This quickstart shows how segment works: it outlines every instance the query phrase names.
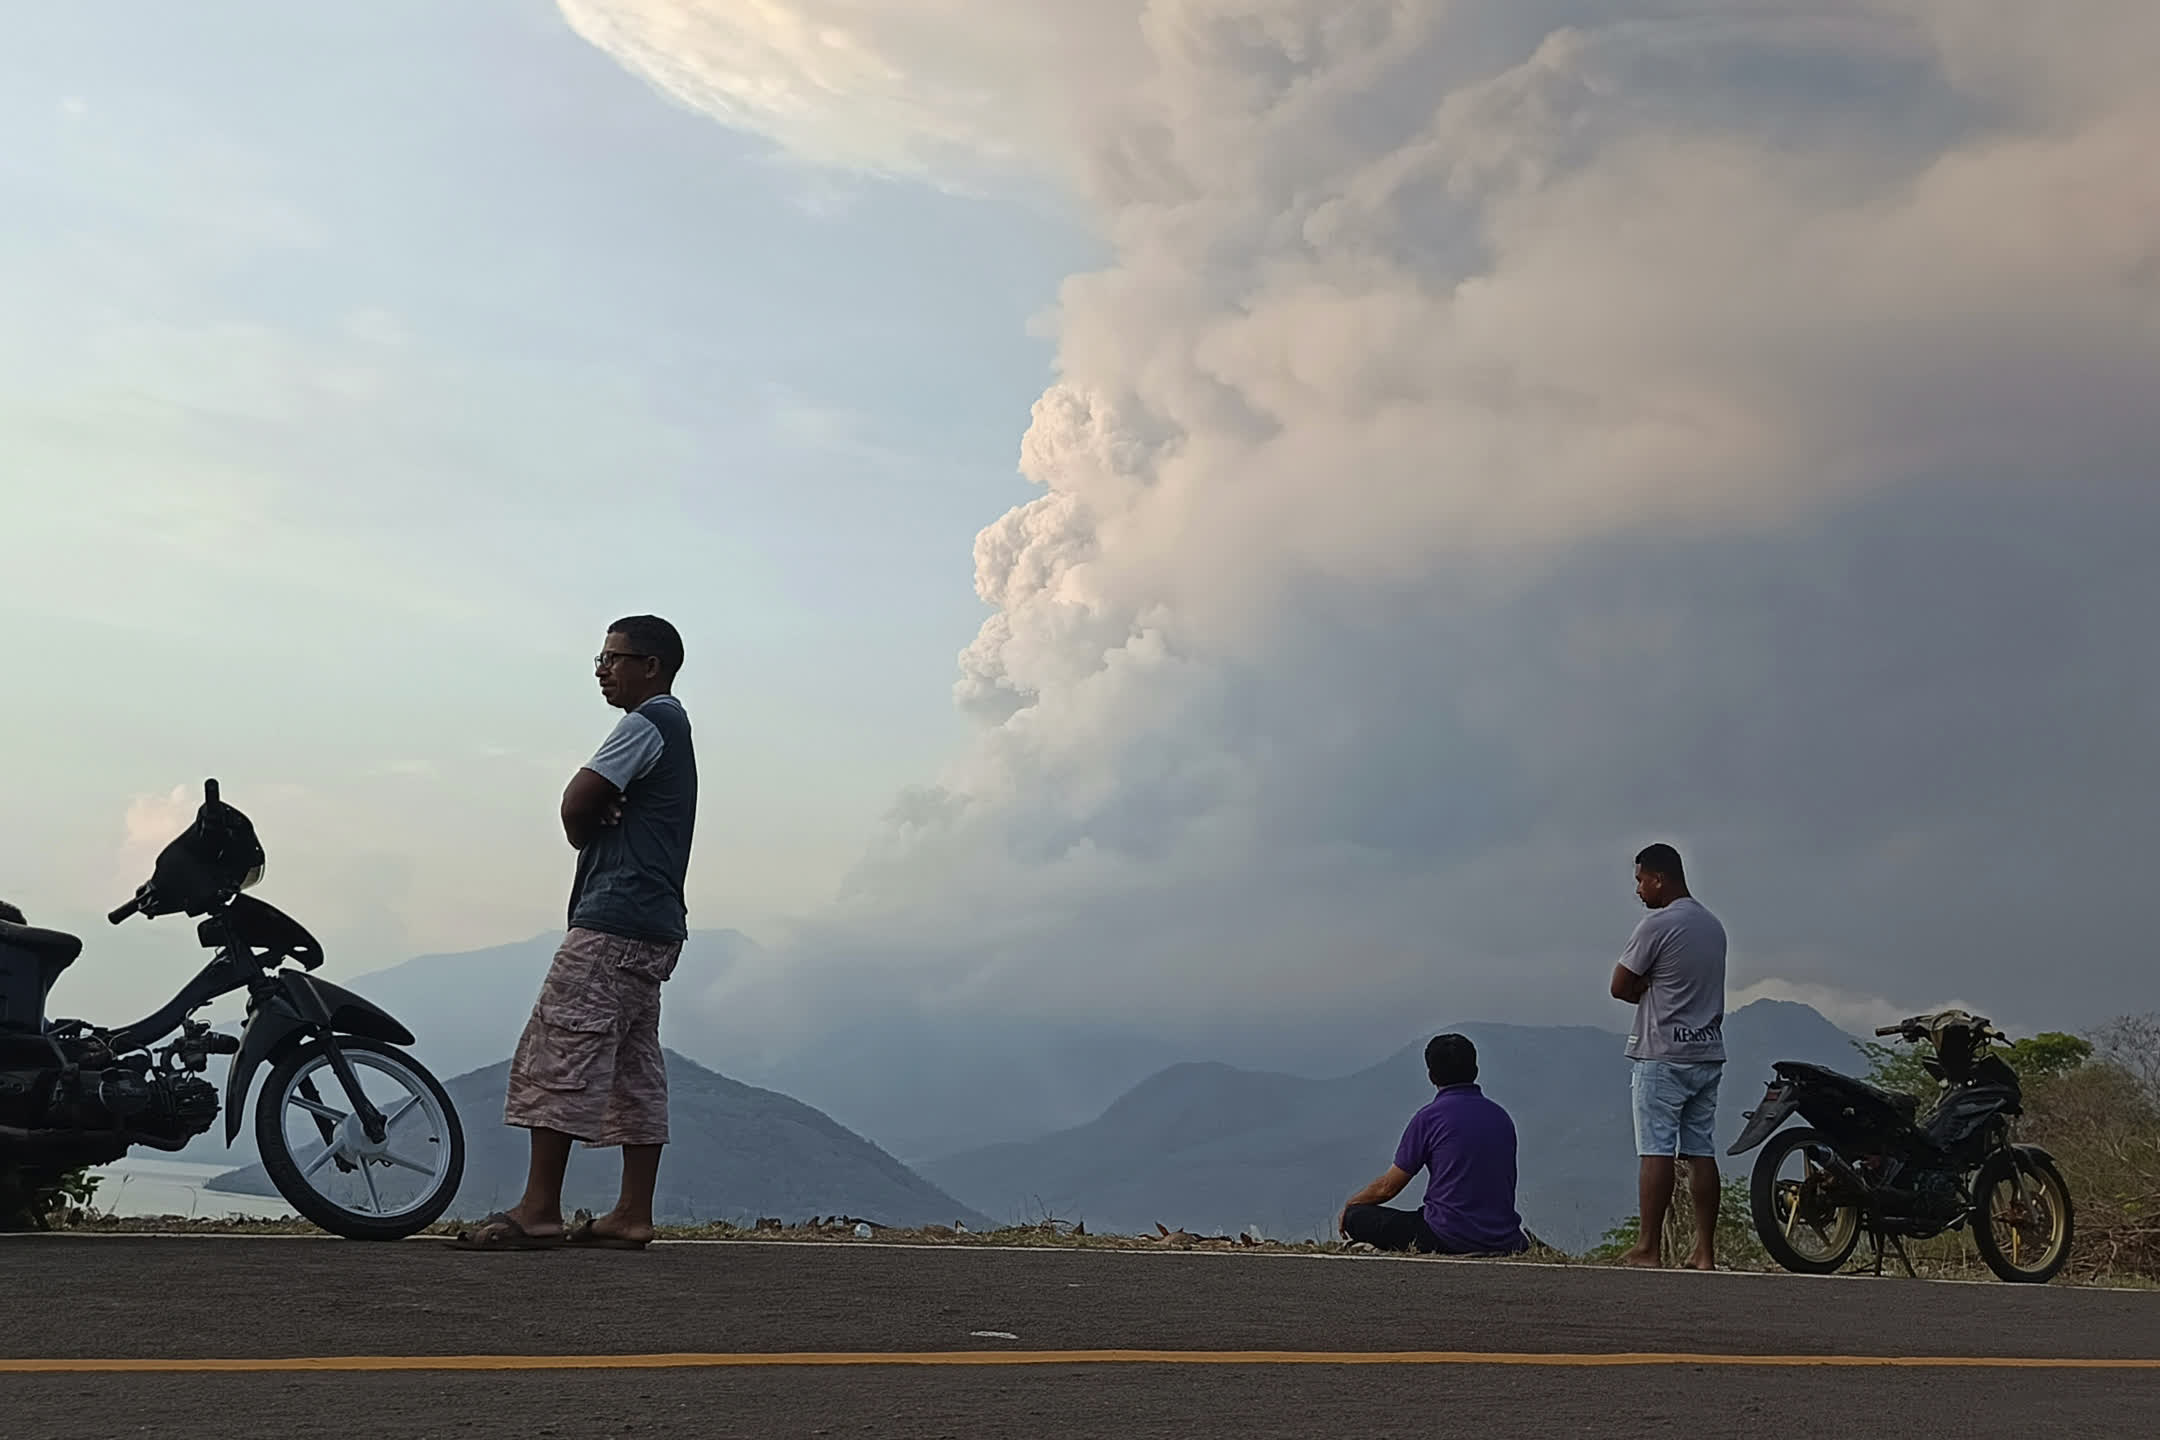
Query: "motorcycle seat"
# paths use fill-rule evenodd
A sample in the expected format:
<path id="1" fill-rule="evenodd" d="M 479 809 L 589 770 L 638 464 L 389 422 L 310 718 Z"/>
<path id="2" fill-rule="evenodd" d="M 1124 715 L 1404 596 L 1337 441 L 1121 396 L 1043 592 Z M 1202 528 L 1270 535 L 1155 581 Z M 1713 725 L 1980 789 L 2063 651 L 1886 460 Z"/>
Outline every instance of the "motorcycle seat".
<path id="1" fill-rule="evenodd" d="M 1908 1124 L 1914 1123 L 1920 1102 L 1917 1097 L 1904 1093 L 1887 1091 L 1861 1080 L 1824 1067 L 1802 1062 L 1777 1062 L 1773 1068 L 1791 1079 L 1818 1085 L 1834 1091 L 1856 1092 L 1890 1108 Z"/>
<path id="2" fill-rule="evenodd" d="M 78 957 L 83 947 L 83 941 L 75 936 L 0 919 L 0 947 L 15 947 L 32 955 L 53 971 L 64 968 Z"/>

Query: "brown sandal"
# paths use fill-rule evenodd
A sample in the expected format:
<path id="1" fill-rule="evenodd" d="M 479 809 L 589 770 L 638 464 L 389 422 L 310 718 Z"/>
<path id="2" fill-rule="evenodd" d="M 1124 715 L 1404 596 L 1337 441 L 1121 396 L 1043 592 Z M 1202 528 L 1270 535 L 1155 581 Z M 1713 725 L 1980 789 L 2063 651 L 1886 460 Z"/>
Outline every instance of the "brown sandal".
<path id="1" fill-rule="evenodd" d="M 486 1251 L 535 1250 L 558 1248 L 566 1242 L 562 1235 L 532 1235 L 507 1212 L 497 1211 L 485 1217 L 470 1228 L 461 1230 L 452 1242 L 453 1248 Z"/>
<path id="2" fill-rule="evenodd" d="M 564 1245 L 583 1248 L 634 1251 L 643 1251 L 650 1240 L 635 1240 L 625 1237 L 600 1233 L 595 1228 L 595 1218 L 588 1212 L 580 1210 L 574 1218 L 574 1222 L 564 1237 Z"/>

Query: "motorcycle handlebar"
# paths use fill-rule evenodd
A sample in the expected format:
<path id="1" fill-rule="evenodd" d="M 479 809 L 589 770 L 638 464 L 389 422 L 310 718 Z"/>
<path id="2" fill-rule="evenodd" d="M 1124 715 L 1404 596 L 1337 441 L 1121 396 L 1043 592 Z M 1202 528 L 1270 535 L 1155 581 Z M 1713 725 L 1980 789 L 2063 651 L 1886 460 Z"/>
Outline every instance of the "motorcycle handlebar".
<path id="1" fill-rule="evenodd" d="M 109 924 L 117 925 L 134 915 L 141 913 L 144 897 L 141 892 L 107 914 Z M 221 794 L 218 781 L 213 777 L 204 781 L 204 797 L 206 806 L 219 804 Z"/>
<path id="2" fill-rule="evenodd" d="M 1874 1034 L 1879 1037 L 1903 1036 L 1906 1032 L 1906 1026 L 1901 1024 L 1875 1028 Z"/>

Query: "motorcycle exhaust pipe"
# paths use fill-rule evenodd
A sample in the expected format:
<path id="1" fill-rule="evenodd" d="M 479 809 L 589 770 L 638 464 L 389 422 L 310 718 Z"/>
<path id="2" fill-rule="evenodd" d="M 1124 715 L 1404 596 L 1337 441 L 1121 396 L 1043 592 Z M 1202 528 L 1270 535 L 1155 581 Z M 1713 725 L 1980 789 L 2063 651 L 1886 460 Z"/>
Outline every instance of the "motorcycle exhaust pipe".
<path id="1" fill-rule="evenodd" d="M 176 1152 L 185 1148 L 194 1137 L 178 1140 L 137 1132 L 100 1132 L 63 1129 L 32 1129 L 0 1124 L 0 1141 L 28 1145 L 65 1145 L 96 1141 L 116 1142 L 129 1146 L 143 1145 L 169 1152 Z"/>
<path id="2" fill-rule="evenodd" d="M 1854 1186 L 1858 1191 L 1863 1203 L 1871 1207 L 1877 1202 L 1881 1191 L 1843 1157 L 1833 1150 L 1826 1149 L 1819 1157 L 1828 1161 L 1826 1168 Z"/>

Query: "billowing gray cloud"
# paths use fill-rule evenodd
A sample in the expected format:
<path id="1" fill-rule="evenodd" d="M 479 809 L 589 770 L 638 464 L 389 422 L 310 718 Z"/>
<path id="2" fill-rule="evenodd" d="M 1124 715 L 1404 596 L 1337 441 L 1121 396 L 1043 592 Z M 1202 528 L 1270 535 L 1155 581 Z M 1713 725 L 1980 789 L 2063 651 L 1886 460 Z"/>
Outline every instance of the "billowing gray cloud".
<path id="1" fill-rule="evenodd" d="M 1115 260 L 1066 284 L 1059 309 L 1060 371 L 1022 445 L 1022 471 L 1044 491 L 977 539 L 977 588 L 993 612 L 962 658 L 958 697 L 985 726 L 953 774 L 903 803 L 840 903 L 806 927 L 793 954 L 859 958 L 862 992 L 893 1003 L 1169 1012 L 1595 1014 L 1605 959 L 1630 920 L 1625 858 L 1646 838 L 1678 838 L 1737 935 L 1736 984 L 1778 980 L 1917 1002 L 1956 994 L 2018 1018 L 2074 1023 L 2160 1003 L 2134 879 L 2156 836 L 2154 542 L 2160 539 L 2160 98 L 2135 57 L 2160 53 L 2160 13 L 2142 0 L 2086 0 L 2042 11 L 1988 0 L 1819 0 L 1819 4 L 1166 0 L 1145 4 L 793 1 L 743 9 L 671 0 L 564 0 L 581 30 L 674 92 L 821 160 L 961 180 L 1023 166 L 1070 186 L 1093 207 Z M 1053 83 L 1039 69 L 1046 44 L 1078 57 Z"/>

